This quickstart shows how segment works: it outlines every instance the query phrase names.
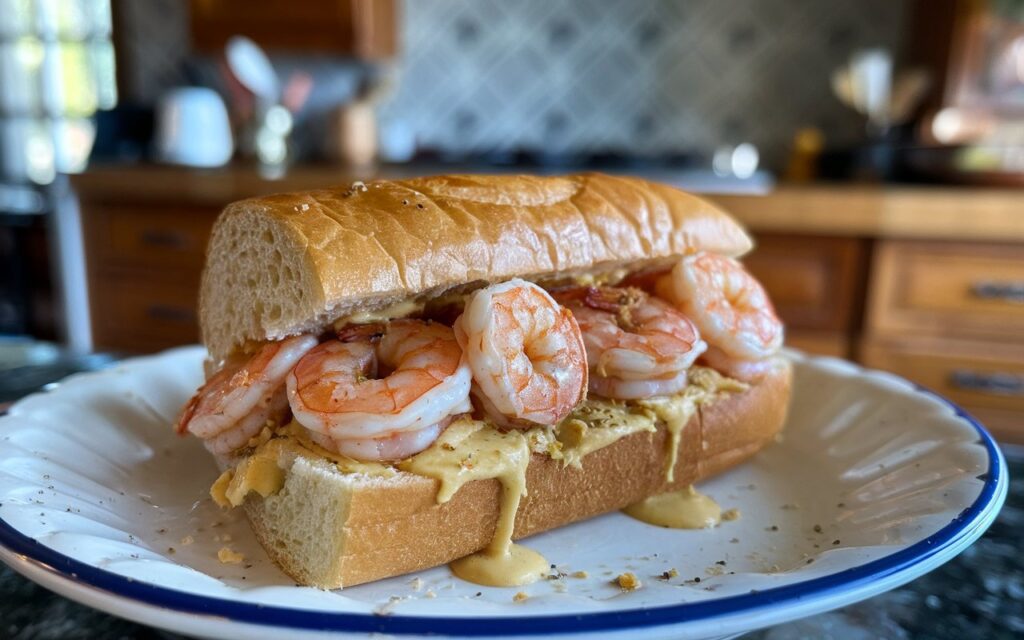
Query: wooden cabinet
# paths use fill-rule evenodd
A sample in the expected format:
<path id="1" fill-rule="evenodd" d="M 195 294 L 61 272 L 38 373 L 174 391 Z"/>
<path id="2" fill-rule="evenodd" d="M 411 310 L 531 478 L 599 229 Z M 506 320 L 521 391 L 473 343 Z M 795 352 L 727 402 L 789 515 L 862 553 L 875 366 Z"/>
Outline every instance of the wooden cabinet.
<path id="1" fill-rule="evenodd" d="M 1024 245 L 884 240 L 877 243 L 872 267 L 867 333 L 859 358 L 869 366 L 889 370 L 925 386 L 957 402 L 1005 440 L 1024 441 Z"/>
<path id="2" fill-rule="evenodd" d="M 87 202 L 82 205 L 83 228 L 85 232 L 94 346 L 98 349 L 125 352 L 146 352 L 198 341 L 197 296 L 206 243 L 219 208 L 190 207 L 185 204 L 170 206 L 92 203 Z"/>
<path id="3" fill-rule="evenodd" d="M 1024 245 L 1008 245 L 946 242 L 882 241 L 877 248 L 874 265 L 870 321 L 873 331 L 886 334 L 929 334 L 1024 342 Z"/>
<path id="4" fill-rule="evenodd" d="M 190 4 L 192 38 L 196 47 L 202 51 L 220 54 L 229 38 L 236 35 L 246 35 L 266 49 L 308 52 L 327 52 L 353 56 L 365 59 L 378 59 L 395 56 L 397 49 L 397 10 L 395 0 L 304 0 L 300 2 L 280 0 L 192 0 Z"/>
<path id="5" fill-rule="evenodd" d="M 150 270 L 158 275 L 179 271 L 199 273 L 202 267 L 206 243 L 215 218 L 220 209 L 190 208 L 183 204 L 179 206 L 137 208 L 120 206 L 105 206 L 89 209 L 87 230 L 98 241 L 90 243 L 96 268 L 105 271 L 123 269 L 134 271 L 141 269 Z"/>
<path id="6" fill-rule="evenodd" d="M 768 234 L 757 234 L 755 251 L 743 258 L 744 264 L 765 286 L 780 317 L 786 324 L 788 345 L 814 353 L 847 357 L 851 354 L 853 335 L 859 324 L 867 249 L 866 242 L 857 238 Z"/>
<path id="7" fill-rule="evenodd" d="M 93 337 L 98 349 L 130 352 L 152 352 L 179 345 L 193 344 L 199 341 L 197 313 L 198 273 L 174 271 L 159 274 L 140 271 L 134 272 L 99 272 L 91 281 L 93 313 Z"/>
<path id="8" fill-rule="evenodd" d="M 981 341 L 913 336 L 892 336 L 888 337 L 873 337 L 865 341 L 860 354 L 862 362 L 868 366 L 893 372 L 934 391 L 960 405 L 1003 440 L 1020 441 L 1024 427 L 1024 345 L 1011 345 Z"/>

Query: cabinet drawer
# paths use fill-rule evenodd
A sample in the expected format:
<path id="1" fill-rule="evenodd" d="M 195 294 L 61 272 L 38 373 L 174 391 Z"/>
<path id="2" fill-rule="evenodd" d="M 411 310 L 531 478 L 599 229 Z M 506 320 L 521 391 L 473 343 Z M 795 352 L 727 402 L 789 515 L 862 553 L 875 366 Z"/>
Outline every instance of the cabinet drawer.
<path id="1" fill-rule="evenodd" d="M 145 352 L 199 342 L 197 310 L 198 275 L 180 277 L 172 280 L 135 274 L 103 274 L 92 281 L 92 313 L 95 348 L 120 351 Z"/>
<path id="2" fill-rule="evenodd" d="M 891 371 L 937 392 L 970 410 L 976 408 L 1016 414 L 1024 435 L 1024 346 L 971 341 L 918 338 L 897 339 L 871 339 L 862 347 L 861 360 L 868 366 Z"/>
<path id="3" fill-rule="evenodd" d="M 90 260 L 96 269 L 122 268 L 135 269 L 140 268 L 158 271 L 173 269 L 199 272 L 203 264 L 206 245 L 218 210 L 179 210 L 171 208 L 149 208 L 143 209 L 108 207 L 99 207 L 82 213 L 89 237 Z"/>
<path id="4" fill-rule="evenodd" d="M 907 332 L 983 338 L 996 337 L 1024 343 L 1024 246 L 886 241 L 879 244 L 874 259 L 869 323 L 871 331 L 877 333 Z"/>
<path id="5" fill-rule="evenodd" d="M 862 278 L 865 250 L 863 242 L 854 238 L 834 238 L 803 236 L 759 235 L 756 239 L 756 249 L 743 259 L 744 264 L 765 286 L 779 315 L 789 328 L 830 331 L 846 331 L 855 325 L 860 306 L 858 302 L 862 289 Z"/>

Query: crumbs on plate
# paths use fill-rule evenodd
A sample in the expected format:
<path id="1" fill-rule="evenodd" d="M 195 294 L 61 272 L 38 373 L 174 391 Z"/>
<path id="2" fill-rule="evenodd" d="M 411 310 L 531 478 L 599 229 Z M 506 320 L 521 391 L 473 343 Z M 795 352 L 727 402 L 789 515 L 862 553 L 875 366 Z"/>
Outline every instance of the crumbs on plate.
<path id="1" fill-rule="evenodd" d="M 219 561 L 224 564 L 240 564 L 244 559 L 244 555 L 234 551 L 227 546 L 223 546 L 218 552 L 217 556 Z"/>
<path id="2" fill-rule="evenodd" d="M 678 576 L 678 571 L 674 568 L 672 568 L 659 575 L 658 578 L 664 581 L 667 581 Z"/>
<path id="3" fill-rule="evenodd" d="M 641 581 L 636 576 L 636 575 L 630 572 L 626 572 L 617 576 L 615 582 L 619 587 L 621 589 L 625 591 L 632 591 L 641 587 L 642 585 Z"/>

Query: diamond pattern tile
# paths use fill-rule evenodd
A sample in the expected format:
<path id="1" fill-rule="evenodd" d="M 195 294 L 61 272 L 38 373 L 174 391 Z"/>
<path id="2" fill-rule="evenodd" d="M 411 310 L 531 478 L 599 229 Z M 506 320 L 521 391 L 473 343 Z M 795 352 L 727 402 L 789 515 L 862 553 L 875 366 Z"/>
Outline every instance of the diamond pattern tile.
<path id="1" fill-rule="evenodd" d="M 400 121 L 413 128 L 421 146 L 454 152 L 525 148 L 568 152 L 606 150 L 648 154 L 681 151 L 710 151 L 716 144 L 753 141 L 770 164 L 780 165 L 796 128 L 809 124 L 824 126 L 830 140 L 849 141 L 862 134 L 860 122 L 830 94 L 828 76 L 856 48 L 879 45 L 900 50 L 905 0 L 525 0 L 406 0 L 403 23 L 402 83 L 394 99 L 382 108 L 381 123 Z"/>

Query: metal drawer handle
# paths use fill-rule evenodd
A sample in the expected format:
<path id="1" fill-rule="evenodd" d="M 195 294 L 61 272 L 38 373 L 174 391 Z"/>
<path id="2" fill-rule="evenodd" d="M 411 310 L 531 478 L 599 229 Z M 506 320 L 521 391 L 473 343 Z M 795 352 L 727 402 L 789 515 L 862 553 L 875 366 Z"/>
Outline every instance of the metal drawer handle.
<path id="1" fill-rule="evenodd" d="M 999 300 L 1012 303 L 1024 304 L 1024 282 L 1005 282 L 981 281 L 970 284 L 970 291 L 973 296 L 980 299 L 989 300 Z"/>
<path id="2" fill-rule="evenodd" d="M 163 230 L 144 230 L 141 234 L 141 239 L 143 243 L 147 245 L 165 248 L 184 249 L 189 245 L 189 238 L 184 234 L 176 232 Z"/>
<path id="3" fill-rule="evenodd" d="M 151 318 L 165 321 L 193 323 L 195 320 L 195 313 L 190 309 L 157 304 L 159 305 L 151 305 L 146 308 L 146 315 Z"/>
<path id="4" fill-rule="evenodd" d="M 998 372 L 994 373 L 984 373 L 968 370 L 954 370 L 950 376 L 950 383 L 952 387 L 962 390 L 1004 396 L 1024 396 L 1024 375 Z"/>

